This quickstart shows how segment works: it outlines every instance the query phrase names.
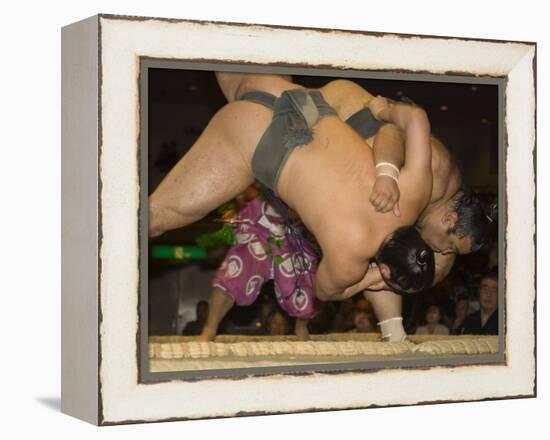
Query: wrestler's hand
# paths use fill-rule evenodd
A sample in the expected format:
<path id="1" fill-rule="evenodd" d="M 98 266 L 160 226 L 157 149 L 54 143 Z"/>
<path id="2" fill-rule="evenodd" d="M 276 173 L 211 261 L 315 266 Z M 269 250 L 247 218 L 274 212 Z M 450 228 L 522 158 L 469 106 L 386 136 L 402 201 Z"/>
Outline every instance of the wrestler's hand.
<path id="1" fill-rule="evenodd" d="M 369 101 L 367 105 L 374 117 L 378 120 L 383 120 L 382 113 L 384 110 L 389 108 L 390 104 L 387 99 L 381 96 L 377 96 Z"/>
<path id="2" fill-rule="evenodd" d="M 398 203 L 400 196 L 399 188 L 395 180 L 390 177 L 381 175 L 376 178 L 375 183 L 371 192 L 369 200 L 375 208 L 377 212 L 385 213 L 393 210 L 394 215 L 398 217 L 400 216 L 399 204 Z"/>

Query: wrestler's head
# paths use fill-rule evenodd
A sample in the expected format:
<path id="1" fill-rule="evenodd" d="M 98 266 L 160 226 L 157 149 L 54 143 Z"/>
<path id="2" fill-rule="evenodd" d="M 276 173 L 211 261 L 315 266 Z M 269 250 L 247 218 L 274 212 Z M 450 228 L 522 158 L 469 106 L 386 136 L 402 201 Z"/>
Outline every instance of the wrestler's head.
<path id="1" fill-rule="evenodd" d="M 422 237 L 434 251 L 444 254 L 467 254 L 478 250 L 486 243 L 492 224 L 497 216 L 496 205 L 488 205 L 480 196 L 465 190 L 459 190 L 456 195 L 440 206 L 427 210 L 418 223 Z"/>
<path id="2" fill-rule="evenodd" d="M 419 231 L 414 227 L 409 226 L 399 228 L 387 237 L 379 248 L 376 259 L 380 272 L 385 282 L 396 291 L 403 293 L 415 293 L 431 287 L 434 278 L 435 266 L 434 253 L 421 237 Z"/>

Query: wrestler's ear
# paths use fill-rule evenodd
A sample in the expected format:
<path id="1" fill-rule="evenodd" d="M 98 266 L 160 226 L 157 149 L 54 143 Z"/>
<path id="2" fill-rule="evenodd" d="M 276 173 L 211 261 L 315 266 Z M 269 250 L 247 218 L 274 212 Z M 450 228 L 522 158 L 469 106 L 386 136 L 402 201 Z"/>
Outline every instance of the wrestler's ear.
<path id="1" fill-rule="evenodd" d="M 385 264 L 381 263 L 380 265 L 379 263 L 379 269 L 382 275 L 385 279 L 390 279 L 391 277 L 391 271 L 389 267 Z"/>
<path id="2" fill-rule="evenodd" d="M 442 221 L 443 225 L 445 226 L 447 230 L 455 228 L 454 227 L 454 226 L 458 219 L 458 214 L 453 210 L 449 209 L 447 210 L 446 210 L 443 216 Z"/>

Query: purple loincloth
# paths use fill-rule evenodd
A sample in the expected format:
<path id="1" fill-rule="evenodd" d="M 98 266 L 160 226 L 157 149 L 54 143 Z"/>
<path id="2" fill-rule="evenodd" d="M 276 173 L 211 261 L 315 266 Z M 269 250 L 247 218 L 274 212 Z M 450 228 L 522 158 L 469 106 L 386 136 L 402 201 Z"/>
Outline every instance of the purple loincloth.
<path id="1" fill-rule="evenodd" d="M 235 228 L 236 243 L 228 252 L 213 281 L 213 286 L 220 288 L 232 297 L 238 305 L 250 305 L 255 301 L 261 290 L 262 284 L 273 279 L 277 300 L 282 308 L 292 317 L 309 320 L 314 314 L 314 299 L 313 284 L 318 262 L 318 258 L 312 245 L 303 239 L 298 242 L 290 236 L 289 228 L 283 223 L 283 219 L 267 201 L 253 199 L 240 210 Z"/>

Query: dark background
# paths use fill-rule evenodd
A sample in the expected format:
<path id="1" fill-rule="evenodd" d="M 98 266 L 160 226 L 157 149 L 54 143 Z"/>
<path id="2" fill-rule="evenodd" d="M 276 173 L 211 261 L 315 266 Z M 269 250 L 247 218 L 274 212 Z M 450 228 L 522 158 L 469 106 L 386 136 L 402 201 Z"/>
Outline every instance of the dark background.
<path id="1" fill-rule="evenodd" d="M 433 134 L 445 144 L 459 165 L 465 185 L 496 199 L 498 192 L 498 87 L 494 85 L 466 84 L 418 81 L 361 79 L 347 78 L 358 83 L 374 95 L 380 95 L 396 100 L 410 100 L 425 109 L 429 117 Z M 148 97 L 149 101 L 148 176 L 150 194 L 164 176 L 189 149 L 200 135 L 216 111 L 226 103 L 212 72 L 193 70 L 149 69 Z M 150 334 L 178 334 L 186 321 L 194 319 L 195 303 L 200 299 L 208 299 L 210 289 L 209 280 L 223 258 L 223 250 L 209 254 L 206 260 L 195 262 L 149 259 L 149 278 Z M 152 244 L 193 245 L 198 234 L 219 229 L 220 225 L 212 221 L 212 215 L 192 225 L 169 232 L 153 240 Z M 475 277 L 487 264 L 487 249 L 478 253 L 458 258 L 453 271 L 463 278 Z M 336 77 L 293 76 L 294 82 L 310 88 L 318 88 Z M 254 315 L 256 309 L 252 306 L 232 309 L 231 315 L 243 321 Z M 436 290 L 425 294 L 423 302 L 443 294 Z M 409 304 L 410 308 L 419 305 Z"/>

